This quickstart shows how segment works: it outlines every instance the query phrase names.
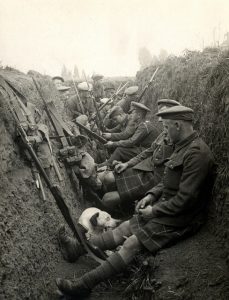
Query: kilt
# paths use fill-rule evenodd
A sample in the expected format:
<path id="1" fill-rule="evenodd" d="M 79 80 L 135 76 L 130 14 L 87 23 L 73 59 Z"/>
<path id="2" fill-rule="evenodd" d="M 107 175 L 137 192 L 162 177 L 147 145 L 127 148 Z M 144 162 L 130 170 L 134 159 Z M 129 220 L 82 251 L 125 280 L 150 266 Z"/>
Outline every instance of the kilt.
<path id="1" fill-rule="evenodd" d="M 170 226 L 162 224 L 156 223 L 152 219 L 147 221 L 143 220 L 140 216 L 134 215 L 130 220 L 130 226 L 132 234 L 136 235 L 138 239 L 148 250 L 154 254 L 162 248 L 176 242 L 186 235 L 194 232 L 194 229 L 192 225 L 189 225 L 183 228 Z"/>
<path id="2" fill-rule="evenodd" d="M 114 173 L 117 189 L 121 200 L 134 202 L 132 201 L 134 201 L 142 198 L 148 190 L 154 187 L 155 183 L 154 177 L 154 173 L 152 172 L 147 172 L 139 170 L 136 170 L 132 168 L 128 168 L 123 172 L 119 174 L 118 175 L 115 171 Z"/>

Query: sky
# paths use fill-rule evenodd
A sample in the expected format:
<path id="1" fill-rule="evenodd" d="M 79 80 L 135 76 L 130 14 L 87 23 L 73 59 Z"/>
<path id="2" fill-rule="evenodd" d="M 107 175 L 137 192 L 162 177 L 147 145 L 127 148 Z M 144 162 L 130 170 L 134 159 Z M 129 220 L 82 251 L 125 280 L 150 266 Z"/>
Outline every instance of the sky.
<path id="1" fill-rule="evenodd" d="M 101 73 L 105 76 L 134 76 L 139 69 L 138 52 L 140 47 L 145 47 L 154 55 L 158 55 L 161 49 L 165 49 L 170 54 L 180 55 L 185 49 L 194 50 L 202 50 L 204 46 L 211 46 L 215 43 L 223 41 L 224 35 L 229 29 L 229 0 L 6 0 L 0 0 L 0 60 L 3 66 L 9 65 L 22 71 L 35 70 L 52 76 L 60 75 L 63 64 L 72 72 L 75 64 L 80 71 L 84 70 L 89 75 L 94 72 Z"/>

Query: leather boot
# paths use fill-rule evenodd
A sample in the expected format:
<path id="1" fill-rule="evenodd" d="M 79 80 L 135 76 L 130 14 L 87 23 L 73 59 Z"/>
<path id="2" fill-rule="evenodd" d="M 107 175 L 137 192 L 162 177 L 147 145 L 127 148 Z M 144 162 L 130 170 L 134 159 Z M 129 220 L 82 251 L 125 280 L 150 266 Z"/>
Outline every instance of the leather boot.
<path id="1" fill-rule="evenodd" d="M 107 258 L 101 265 L 77 279 L 73 281 L 61 279 L 60 278 L 56 279 L 56 284 L 59 290 L 63 295 L 68 296 L 80 297 L 80 299 L 89 295 L 93 287 L 103 281 L 108 279 L 124 270 L 127 266 L 121 256 L 117 253 L 113 253 L 110 257 Z"/>
<path id="2" fill-rule="evenodd" d="M 69 237 L 66 233 L 65 226 L 63 225 L 61 225 L 58 231 L 58 240 L 60 247 L 60 249 L 64 259 L 69 262 L 75 262 L 78 258 L 80 256 L 85 253 L 86 253 L 83 247 L 79 244 L 75 238 Z"/>
<path id="3" fill-rule="evenodd" d="M 58 288 L 58 293 L 60 290 L 60 293 L 66 297 L 71 296 L 69 297 L 74 297 L 74 298 L 71 299 L 77 299 L 79 298 L 75 298 L 76 296 L 80 297 L 79 299 L 83 299 L 82 298 L 86 297 L 91 293 L 91 289 L 85 285 L 81 279 L 80 278 L 75 280 L 74 282 L 69 280 L 66 280 L 58 278 L 56 280 L 56 284 Z"/>

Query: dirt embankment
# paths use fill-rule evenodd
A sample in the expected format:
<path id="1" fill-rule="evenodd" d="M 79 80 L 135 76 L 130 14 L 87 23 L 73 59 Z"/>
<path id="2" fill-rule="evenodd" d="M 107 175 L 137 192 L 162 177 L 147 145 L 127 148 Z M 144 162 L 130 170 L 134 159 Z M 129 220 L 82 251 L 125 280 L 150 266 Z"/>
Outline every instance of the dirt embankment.
<path id="1" fill-rule="evenodd" d="M 64 222 L 60 213 L 55 204 L 52 196 L 45 186 L 45 192 L 47 200 L 43 201 L 33 179 L 29 164 L 15 140 L 16 134 L 14 123 L 4 95 L 0 95 L 0 165 L 0 245 L 0 299 L 8 300 L 15 299 L 53 299 L 50 295 L 54 289 L 53 281 L 55 272 L 56 265 L 61 258 L 58 249 L 56 238 L 56 231 L 60 223 Z M 1 75 L 8 78 L 13 82 L 17 84 L 17 88 L 31 101 L 42 107 L 41 100 L 35 89 L 30 77 L 18 72 L 9 71 L 1 71 Z M 68 204 L 69 204 L 77 214 L 78 208 L 77 196 L 71 184 L 68 176 L 63 166 L 60 165 L 60 171 L 65 180 L 59 183 L 54 171 L 52 171 L 51 176 L 52 180 L 60 185 Z M 40 77 L 39 81 L 44 81 L 44 89 L 43 93 L 51 99 L 58 101 L 58 97 L 55 93 L 55 89 L 50 79 Z"/>

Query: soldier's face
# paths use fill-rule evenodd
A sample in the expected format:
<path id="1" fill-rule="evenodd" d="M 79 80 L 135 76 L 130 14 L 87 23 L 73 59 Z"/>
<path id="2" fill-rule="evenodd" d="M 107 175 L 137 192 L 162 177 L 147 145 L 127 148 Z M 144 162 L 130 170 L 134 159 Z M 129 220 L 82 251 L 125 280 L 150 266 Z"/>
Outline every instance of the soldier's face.
<path id="1" fill-rule="evenodd" d="M 113 93 L 114 95 L 114 90 L 110 89 L 108 90 L 106 90 L 105 93 L 106 97 L 108 98 L 112 97 Z"/>
<path id="2" fill-rule="evenodd" d="M 175 144 L 176 143 L 179 141 L 180 137 L 180 125 L 178 121 L 174 120 L 168 120 L 166 119 L 162 121 L 163 123 L 164 130 L 165 132 L 168 136 L 171 142 Z"/>
<path id="3" fill-rule="evenodd" d="M 122 123 L 123 119 L 125 117 L 125 114 L 124 117 L 123 116 L 122 114 L 118 114 L 114 116 L 112 117 L 114 118 L 112 118 L 115 123 L 115 124 L 119 124 Z"/>

